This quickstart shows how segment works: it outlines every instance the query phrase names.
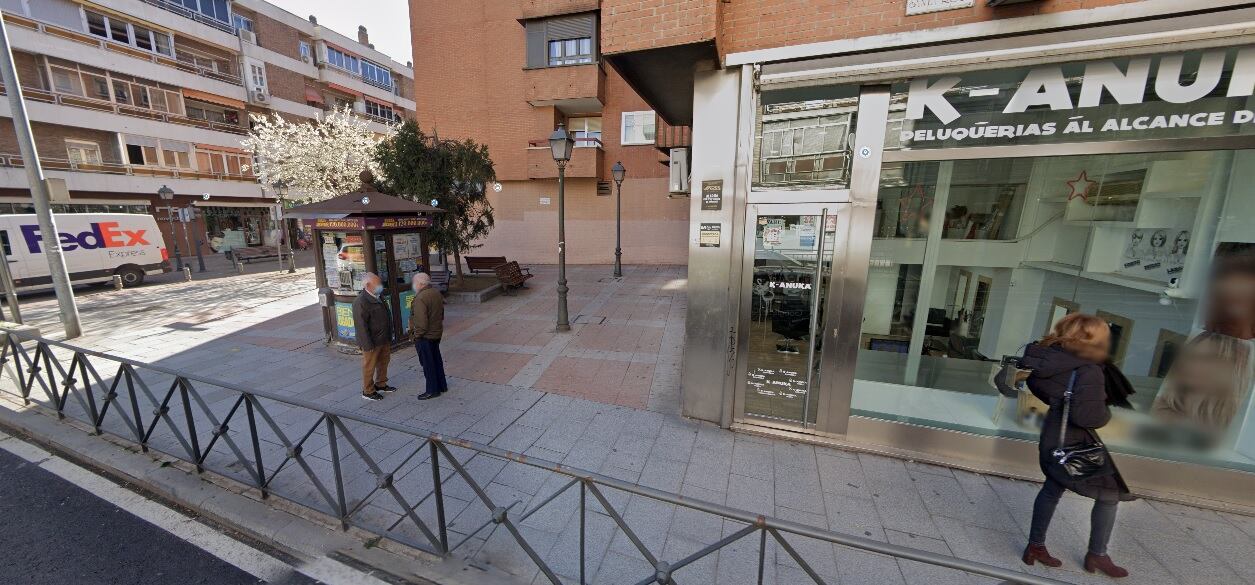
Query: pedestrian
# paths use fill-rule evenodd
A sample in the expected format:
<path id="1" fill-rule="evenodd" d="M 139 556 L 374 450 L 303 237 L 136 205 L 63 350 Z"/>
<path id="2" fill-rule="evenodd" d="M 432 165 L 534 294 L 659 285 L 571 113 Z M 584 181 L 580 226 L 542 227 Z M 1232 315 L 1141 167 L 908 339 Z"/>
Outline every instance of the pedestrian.
<path id="1" fill-rule="evenodd" d="M 1102 442 L 1094 431 L 1104 426 L 1111 418 L 1103 366 L 1109 356 L 1111 338 L 1109 325 L 1098 316 L 1076 313 L 1060 320 L 1045 338 L 1027 346 L 1019 365 L 1032 371 L 1026 380 L 1030 391 L 1049 406 L 1039 440 L 1039 462 L 1046 479 L 1035 500 L 1028 544 L 1021 559 L 1027 566 L 1039 561 L 1049 567 L 1059 567 L 1063 562 L 1050 555 L 1045 545 L 1045 537 L 1055 510 L 1065 490 L 1093 499 L 1090 539 L 1083 566 L 1087 572 L 1099 571 L 1112 578 L 1126 577 L 1129 571 L 1116 565 L 1107 554 L 1107 547 L 1115 522 L 1118 502 L 1134 499 Z M 1067 466 L 1059 462 L 1061 453 L 1070 455 Z"/>
<path id="2" fill-rule="evenodd" d="M 356 342 L 362 353 L 363 398 L 369 400 L 382 400 L 382 392 L 391 392 L 397 389 L 388 385 L 388 365 L 390 360 L 392 333 L 391 315 L 380 297 L 384 289 L 380 277 L 372 273 L 366 273 L 363 279 L 362 289 L 352 305 Z"/>
<path id="3" fill-rule="evenodd" d="M 444 299 L 440 292 L 431 285 L 430 274 L 420 272 L 414 275 L 412 281 L 415 294 L 411 299 L 409 330 L 410 336 L 413 340 L 425 378 L 425 391 L 416 397 L 420 400 L 427 400 L 438 396 L 448 390 L 443 361 L 439 346 L 443 331 L 444 307 Z"/>

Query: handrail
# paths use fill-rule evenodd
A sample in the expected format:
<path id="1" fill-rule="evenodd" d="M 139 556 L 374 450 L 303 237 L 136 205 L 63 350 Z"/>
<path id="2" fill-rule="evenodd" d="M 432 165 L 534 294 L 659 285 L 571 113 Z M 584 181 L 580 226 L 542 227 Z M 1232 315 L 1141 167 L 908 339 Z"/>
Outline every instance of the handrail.
<path id="1" fill-rule="evenodd" d="M 185 452 L 163 451 L 195 465 L 199 474 L 206 470 L 209 453 L 220 442 L 226 443 L 248 476 L 213 470 L 261 491 L 263 497 L 272 494 L 335 515 L 346 530 L 356 514 L 377 493 L 388 492 L 402 508 L 401 516 L 386 533 L 407 520 L 423 535 L 422 539 L 384 533 L 363 524 L 355 526 L 444 557 L 492 524 L 502 525 L 552 584 L 562 581 L 515 526 L 578 484 L 580 492 L 579 582 L 585 583 L 586 522 L 587 496 L 592 496 L 652 567 L 653 573 L 639 576 L 638 585 L 678 583 L 673 573 L 751 534 L 759 533 L 758 574 L 762 583 L 768 535 L 816 584 L 826 583 L 782 533 L 1027 585 L 1065 585 L 1060 581 L 918 549 L 822 529 L 667 492 L 480 443 L 440 435 L 419 428 L 263 389 L 253 388 L 34 336 L 23 330 L 0 328 L 4 336 L 0 357 L 0 383 L 8 372 L 23 401 L 55 410 L 59 417 L 71 416 L 93 427 L 96 434 L 106 433 L 136 442 L 147 452 L 158 423 L 164 422 Z M 603 487 L 703 512 L 746 525 L 741 529 L 685 557 L 670 562 L 653 554 L 604 495 Z M 525 512 L 514 511 L 515 504 L 494 501 L 449 447 L 457 447 L 474 453 L 465 460 L 481 455 L 537 468 L 569 478 L 564 486 Z M 449 546 L 443 486 L 455 477 L 465 482 L 492 517 L 457 544 Z M 345 421 L 412 436 L 414 449 L 399 465 L 387 472 L 358 440 Z M 395 474 L 426 450 L 432 473 L 432 489 L 412 502 L 395 484 Z M 279 493 L 271 481 L 293 461 L 309 479 L 327 507 L 313 505 Z M 318 419 L 295 444 L 267 412 L 261 399 L 313 412 Z M 349 506 L 341 452 L 358 456 L 376 481 L 370 492 Z M 303 459 L 303 447 L 320 427 L 324 427 L 332 469 L 333 493 Z M 196 389 L 196 383 L 221 388 L 238 394 L 229 411 L 220 421 Z M 283 444 L 287 456 L 270 470 L 263 464 L 259 430 L 268 428 Z M 174 378 L 160 400 L 139 374 L 145 370 Z M 250 441 L 251 455 L 237 443 L 229 431 L 242 405 L 246 416 L 246 429 L 235 434 Z M 115 411 L 132 436 L 123 436 L 102 427 L 106 416 Z M 117 363 L 118 368 L 111 380 L 101 376 L 89 358 Z M 421 519 L 418 508 L 429 498 L 435 498 L 434 526 Z M 196 426 L 210 423 L 209 443 L 202 449 Z M 53 347 L 74 353 L 65 367 Z M 87 420 L 66 409 L 77 403 Z M 47 400 L 32 395 L 37 383 Z M 181 408 L 183 427 L 174 424 Z M 144 410 L 152 412 L 146 424 Z M 26 348 L 34 342 L 33 356 Z"/>
<path id="2" fill-rule="evenodd" d="M 257 177 L 249 175 L 234 175 L 227 173 L 218 173 L 188 169 L 169 168 L 104 162 L 98 163 L 79 163 L 63 158 L 40 156 L 40 160 L 45 170 L 81 172 L 120 175 L 143 176 L 242 182 L 257 182 Z M 0 167 L 24 168 L 24 164 L 20 154 L 0 153 Z"/>
<path id="3" fill-rule="evenodd" d="M 203 68 L 193 64 L 178 60 L 176 56 L 170 56 L 139 49 L 127 44 L 86 34 L 76 30 L 26 18 L 20 15 L 11 14 L 6 11 L 4 17 L 6 23 L 22 27 L 51 36 L 125 55 L 212 79 L 239 86 L 244 86 L 242 77 L 227 73 L 223 73 Z M 152 4 L 160 0 L 141 0 Z M 179 51 L 176 42 L 175 53 Z"/>

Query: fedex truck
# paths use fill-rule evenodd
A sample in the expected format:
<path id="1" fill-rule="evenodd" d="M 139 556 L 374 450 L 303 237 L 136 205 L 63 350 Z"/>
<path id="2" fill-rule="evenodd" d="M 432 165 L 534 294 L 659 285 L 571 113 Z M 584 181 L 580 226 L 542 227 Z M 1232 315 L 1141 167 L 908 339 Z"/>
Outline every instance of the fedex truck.
<path id="1" fill-rule="evenodd" d="M 153 216 L 142 214 L 122 214 L 69 213 L 55 215 L 59 242 L 71 281 L 76 284 L 109 282 L 114 275 L 119 275 L 126 286 L 134 286 L 142 283 L 146 276 L 171 271 L 166 246 Z M 52 287 L 48 261 L 44 254 L 47 238 L 40 230 L 36 216 L 32 214 L 0 215 L 0 241 L 18 292 Z"/>

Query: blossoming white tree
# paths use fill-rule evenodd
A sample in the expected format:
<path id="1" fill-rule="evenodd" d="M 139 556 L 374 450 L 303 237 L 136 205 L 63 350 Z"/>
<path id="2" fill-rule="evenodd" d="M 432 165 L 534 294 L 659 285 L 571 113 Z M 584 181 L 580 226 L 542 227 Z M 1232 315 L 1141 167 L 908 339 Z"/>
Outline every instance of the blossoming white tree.
<path id="1" fill-rule="evenodd" d="M 371 130 L 368 123 L 346 107 L 329 112 L 316 122 L 291 122 L 274 112 L 269 116 L 252 115 L 253 129 L 241 144 L 255 156 L 254 172 L 263 186 L 270 187 L 280 182 L 289 189 L 289 200 L 303 202 L 319 201 L 355 190 L 360 186 L 360 173 L 368 169 L 378 177 L 382 176 L 374 160 L 375 148 L 381 137 Z"/>

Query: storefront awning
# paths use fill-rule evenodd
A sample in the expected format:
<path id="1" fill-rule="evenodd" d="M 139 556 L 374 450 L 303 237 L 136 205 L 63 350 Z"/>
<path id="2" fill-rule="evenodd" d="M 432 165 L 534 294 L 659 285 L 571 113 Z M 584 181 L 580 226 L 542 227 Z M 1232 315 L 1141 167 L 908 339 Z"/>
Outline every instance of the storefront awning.
<path id="1" fill-rule="evenodd" d="M 287 210 L 285 216 L 301 219 L 339 219 L 352 216 L 387 215 L 398 215 L 428 213 L 443 213 L 444 210 L 428 205 L 377 192 L 356 192 L 343 195 L 326 200 L 293 207 Z"/>
<path id="2" fill-rule="evenodd" d="M 185 88 L 181 90 L 185 97 L 188 98 L 228 107 L 239 109 L 245 109 L 245 103 L 242 101 L 210 93 Z"/>
<path id="3" fill-rule="evenodd" d="M 306 101 L 319 104 L 324 104 L 325 102 L 324 98 L 318 90 L 314 88 L 306 86 L 305 89 L 305 95 Z"/>

